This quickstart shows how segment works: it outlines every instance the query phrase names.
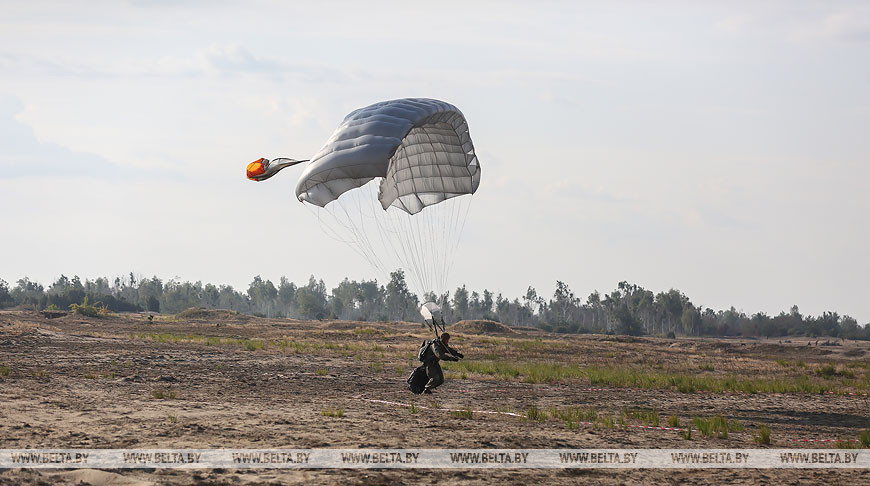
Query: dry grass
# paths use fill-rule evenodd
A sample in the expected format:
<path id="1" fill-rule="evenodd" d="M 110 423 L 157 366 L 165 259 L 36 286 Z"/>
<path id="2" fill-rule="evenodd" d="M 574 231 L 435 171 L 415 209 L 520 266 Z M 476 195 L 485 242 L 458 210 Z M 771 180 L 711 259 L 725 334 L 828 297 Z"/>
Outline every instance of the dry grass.
<path id="1" fill-rule="evenodd" d="M 174 400 L 178 399 L 177 393 L 173 390 L 155 389 L 151 393 L 152 398 L 161 400 L 166 399 L 170 400 Z"/>

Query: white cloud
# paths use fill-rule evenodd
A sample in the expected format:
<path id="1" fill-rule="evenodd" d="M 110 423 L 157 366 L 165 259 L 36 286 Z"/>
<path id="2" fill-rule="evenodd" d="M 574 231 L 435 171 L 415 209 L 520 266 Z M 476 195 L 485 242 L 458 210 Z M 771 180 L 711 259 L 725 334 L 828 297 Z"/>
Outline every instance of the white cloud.
<path id="1" fill-rule="evenodd" d="M 843 12 L 832 13 L 821 18 L 806 22 L 795 28 L 791 33 L 791 38 L 798 41 L 808 41 L 831 40 L 858 42 L 870 42 L 870 8 L 865 7 Z"/>

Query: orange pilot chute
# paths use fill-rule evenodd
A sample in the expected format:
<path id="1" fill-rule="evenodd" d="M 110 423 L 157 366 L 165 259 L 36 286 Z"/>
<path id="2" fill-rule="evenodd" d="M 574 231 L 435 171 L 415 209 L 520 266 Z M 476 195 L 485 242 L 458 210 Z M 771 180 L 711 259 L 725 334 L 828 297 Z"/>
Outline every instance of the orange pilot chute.
<path id="1" fill-rule="evenodd" d="M 268 160 L 264 158 L 261 158 L 249 164 L 248 165 L 246 171 L 247 178 L 255 181 L 259 181 L 258 177 L 263 175 L 266 171 L 268 167 Z"/>

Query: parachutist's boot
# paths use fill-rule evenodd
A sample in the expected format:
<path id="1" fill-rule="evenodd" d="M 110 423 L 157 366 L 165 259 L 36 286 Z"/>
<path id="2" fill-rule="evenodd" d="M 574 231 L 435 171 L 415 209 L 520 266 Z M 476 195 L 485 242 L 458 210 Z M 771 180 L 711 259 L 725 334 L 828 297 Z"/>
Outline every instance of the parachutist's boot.
<path id="1" fill-rule="evenodd" d="M 432 390 L 428 388 L 425 388 L 423 391 L 424 394 L 432 394 Z"/>

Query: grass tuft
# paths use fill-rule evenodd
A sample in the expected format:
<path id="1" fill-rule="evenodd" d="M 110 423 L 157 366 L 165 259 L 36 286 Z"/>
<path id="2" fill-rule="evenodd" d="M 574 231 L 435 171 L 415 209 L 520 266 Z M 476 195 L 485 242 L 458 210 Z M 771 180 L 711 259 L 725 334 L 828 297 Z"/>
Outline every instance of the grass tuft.
<path id="1" fill-rule="evenodd" d="M 769 427 L 765 425 L 763 425 L 758 429 L 758 433 L 754 436 L 754 440 L 756 444 L 761 445 L 770 445 L 771 441 L 770 437 L 771 431 Z"/>
<path id="2" fill-rule="evenodd" d="M 324 409 L 320 412 L 322 416 L 333 417 L 339 417 L 337 418 L 343 417 L 344 413 L 343 409 L 337 408 L 339 409 L 335 409 L 329 408 L 328 409 Z"/>
<path id="3" fill-rule="evenodd" d="M 536 406 L 531 406 L 526 413 L 526 419 L 531 421 L 546 422 L 548 418 L 547 412 L 541 409 Z"/>
<path id="4" fill-rule="evenodd" d="M 647 425 L 656 426 L 660 426 L 660 417 L 658 412 L 654 410 L 626 410 L 622 414 L 628 418 L 633 419 Z"/>
<path id="5" fill-rule="evenodd" d="M 473 411 L 467 409 L 465 410 L 452 411 L 451 414 L 453 416 L 462 419 L 472 419 L 473 417 Z"/>
<path id="6" fill-rule="evenodd" d="M 728 420 L 720 415 L 706 419 L 704 418 L 696 417 L 692 420 L 699 432 L 706 437 L 711 437 L 728 438 L 729 430 L 734 430 L 729 425 Z"/>

